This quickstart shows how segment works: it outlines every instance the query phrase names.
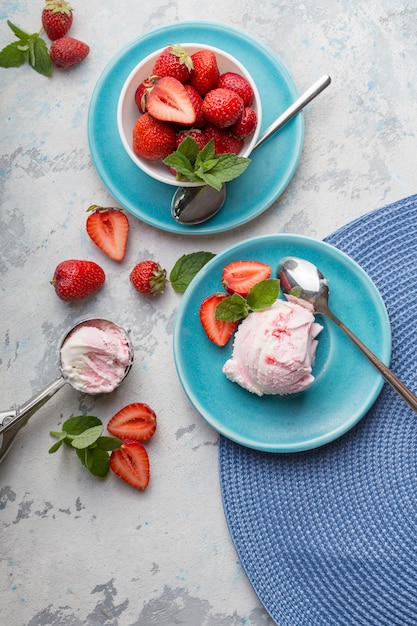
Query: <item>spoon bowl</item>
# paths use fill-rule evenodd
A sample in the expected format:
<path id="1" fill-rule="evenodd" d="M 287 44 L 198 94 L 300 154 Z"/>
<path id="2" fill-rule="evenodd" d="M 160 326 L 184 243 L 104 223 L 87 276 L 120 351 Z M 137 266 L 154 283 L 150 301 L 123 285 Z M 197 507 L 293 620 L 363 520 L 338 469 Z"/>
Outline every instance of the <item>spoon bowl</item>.
<path id="1" fill-rule="evenodd" d="M 59 364 L 60 376 L 54 381 L 23 404 L 5 411 L 0 411 L 0 463 L 8 451 L 20 429 L 25 426 L 29 419 L 33 415 L 67 383 L 71 385 L 75 390 L 94 395 L 103 391 L 96 391 L 92 388 L 83 389 L 73 380 L 71 376 L 66 374 L 63 366 L 62 359 L 63 349 L 72 333 L 86 325 L 93 325 L 96 323 L 111 328 L 121 336 L 126 343 L 129 357 L 126 366 L 119 376 L 113 387 L 110 391 L 119 386 L 128 374 L 132 366 L 134 355 L 133 347 L 128 332 L 118 325 L 108 320 L 93 318 L 78 322 L 68 330 L 60 343 L 59 354 Z"/>
<path id="2" fill-rule="evenodd" d="M 226 198 L 226 187 L 223 183 L 221 190 L 217 191 L 214 187 L 204 185 L 197 188 L 189 187 L 178 187 L 172 198 L 171 205 L 171 215 L 175 221 L 185 225 L 200 224 L 214 217 L 222 207 Z M 317 81 L 292 104 L 267 128 L 252 148 L 252 152 L 278 131 L 331 83 L 331 78 L 325 74 Z"/>
<path id="3" fill-rule="evenodd" d="M 332 312 L 328 305 L 329 293 L 328 281 L 317 267 L 307 260 L 291 256 L 282 259 L 278 265 L 277 273 L 283 293 L 288 297 L 295 297 L 309 302 L 313 307 L 316 313 L 324 315 L 335 323 L 355 345 L 410 407 L 417 414 L 417 398 L 385 365 L 351 330 Z"/>

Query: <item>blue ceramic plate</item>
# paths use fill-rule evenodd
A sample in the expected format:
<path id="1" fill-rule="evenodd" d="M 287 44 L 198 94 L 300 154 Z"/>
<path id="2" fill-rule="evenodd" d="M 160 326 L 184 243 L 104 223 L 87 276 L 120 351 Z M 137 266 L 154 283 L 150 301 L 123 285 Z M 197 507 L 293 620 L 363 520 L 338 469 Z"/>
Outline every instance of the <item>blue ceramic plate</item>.
<path id="1" fill-rule="evenodd" d="M 300 157 L 304 136 L 304 121 L 302 112 L 287 124 L 278 135 L 260 148 L 254 155 L 250 166 L 244 174 L 227 185 L 227 199 L 221 211 L 207 223 L 187 227 L 178 223 L 170 215 L 171 198 L 176 188 L 156 181 L 136 167 L 123 148 L 117 129 L 117 105 L 120 92 L 126 79 L 135 65 L 143 58 L 155 50 L 171 43 L 190 41 L 205 43 L 223 49 L 234 56 L 246 66 L 256 82 L 261 97 L 263 111 L 261 133 L 299 96 L 287 69 L 268 49 L 245 33 L 225 25 L 208 22 L 191 21 L 174 23 L 153 30 L 135 39 L 120 51 L 107 66 L 99 79 L 92 96 L 88 117 L 88 141 L 93 162 L 102 181 L 112 196 L 127 210 L 142 221 L 162 230 L 191 235 L 209 234 L 229 230 L 253 219 L 267 209 L 283 192 L 294 174 Z"/>
<path id="2" fill-rule="evenodd" d="M 255 259 L 271 265 L 274 273 L 281 258 L 288 255 L 300 256 L 316 264 L 328 279 L 330 292 L 330 305 L 336 315 L 388 366 L 391 354 L 391 335 L 389 318 L 384 304 L 374 284 L 368 276 L 351 258 L 327 243 L 302 236 L 279 234 L 251 239 L 240 243 L 213 258 L 198 274 L 186 290 L 177 313 L 174 334 L 174 353 L 177 372 L 185 392 L 193 406 L 208 423 L 224 436 L 247 447 L 270 452 L 290 452 L 306 450 L 323 445 L 339 437 L 357 424 L 376 399 L 383 385 L 381 376 L 335 324 L 320 315 L 316 318 L 324 327 L 320 334 L 314 370 L 315 382 L 306 392 L 292 396 L 256 396 L 228 380 L 222 372 L 222 366 L 232 353 L 232 340 L 224 347 L 218 347 L 207 339 L 199 320 L 199 307 L 202 300 L 211 293 L 221 290 L 220 280 L 223 266 L 234 260 Z"/>

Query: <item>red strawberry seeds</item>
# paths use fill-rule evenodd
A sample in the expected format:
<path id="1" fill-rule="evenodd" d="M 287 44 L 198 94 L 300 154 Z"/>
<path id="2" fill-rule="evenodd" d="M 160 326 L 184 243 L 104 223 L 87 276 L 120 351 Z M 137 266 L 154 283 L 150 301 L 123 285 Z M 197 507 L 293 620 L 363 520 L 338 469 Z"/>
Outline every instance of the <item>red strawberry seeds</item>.
<path id="1" fill-rule="evenodd" d="M 166 157 L 175 150 L 176 144 L 176 133 L 174 127 L 166 122 L 158 120 L 148 113 L 145 113 L 137 119 L 133 131 L 133 149 L 136 155 L 143 158 L 151 161 L 155 161 Z"/>
<path id="2" fill-rule="evenodd" d="M 42 12 L 41 19 L 43 27 L 49 39 L 53 41 L 63 37 L 67 34 L 71 27 L 73 22 L 73 10 L 66 0 L 46 0 L 45 6 Z"/>
<path id="3" fill-rule="evenodd" d="M 193 63 L 188 53 L 178 44 L 176 45 L 168 46 L 161 54 L 158 58 L 153 67 L 152 74 L 159 77 L 170 76 L 177 79 L 182 83 L 184 83 L 190 78 L 190 72 L 193 67 Z"/>
<path id="4" fill-rule="evenodd" d="M 113 472 L 130 485 L 138 489 L 144 489 L 148 486 L 150 478 L 150 466 L 148 454 L 144 446 L 139 441 L 129 442 L 125 441 L 121 447 L 112 451 L 110 458 L 110 467 Z"/>
<path id="5" fill-rule="evenodd" d="M 86 228 L 88 234 L 94 243 L 106 254 L 114 260 L 119 261 L 123 260 L 126 252 L 127 241 L 129 229 L 129 221 L 125 214 L 119 209 L 111 207 L 106 208 L 93 205 L 86 210 L 91 214 L 87 217 Z"/>
<path id="6" fill-rule="evenodd" d="M 161 268 L 160 264 L 152 260 L 146 260 L 138 263 L 131 272 L 130 279 L 133 285 L 138 292 L 146 295 L 153 296 L 164 292 L 165 286 L 167 281 L 166 276 L 166 270 Z"/>
<path id="7" fill-rule="evenodd" d="M 219 346 L 224 346 L 233 334 L 239 322 L 228 322 L 215 319 L 215 311 L 217 306 L 224 298 L 228 297 L 227 294 L 219 292 L 220 293 L 213 294 L 205 298 L 200 305 L 199 313 L 200 321 L 207 336 L 212 342 Z"/>
<path id="8" fill-rule="evenodd" d="M 95 293 L 101 288 L 105 281 L 105 274 L 102 268 L 94 262 L 85 260 L 67 260 L 62 262 L 56 267 L 51 283 L 54 287 L 57 294 L 63 301 L 74 301 L 83 299 Z"/>
<path id="9" fill-rule="evenodd" d="M 87 44 L 71 37 L 66 36 L 55 40 L 51 45 L 49 53 L 53 65 L 62 69 L 69 69 L 81 63 L 88 56 L 90 49 Z"/>
<path id="10" fill-rule="evenodd" d="M 157 421 L 155 412 L 147 405 L 143 403 L 138 402 L 127 405 L 114 415 L 109 422 L 107 428 L 110 434 L 121 439 L 126 439 L 138 441 L 144 441 L 150 439 L 156 431 Z"/>
<path id="11" fill-rule="evenodd" d="M 260 281 L 268 279 L 271 275 L 272 269 L 269 265 L 253 260 L 238 260 L 228 264 L 223 268 L 222 275 L 222 285 L 230 294 L 237 293 L 243 297 L 246 297 L 252 287 Z"/>

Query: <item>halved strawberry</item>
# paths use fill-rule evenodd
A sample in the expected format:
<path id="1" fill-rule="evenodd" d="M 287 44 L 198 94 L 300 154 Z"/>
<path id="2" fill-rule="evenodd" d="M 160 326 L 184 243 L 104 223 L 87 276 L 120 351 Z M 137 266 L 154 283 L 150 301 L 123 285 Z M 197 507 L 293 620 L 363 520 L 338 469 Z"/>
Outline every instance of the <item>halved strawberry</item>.
<path id="1" fill-rule="evenodd" d="M 90 214 L 87 219 L 86 224 L 86 229 L 88 234 L 94 243 L 106 254 L 114 260 L 120 261 L 125 257 L 129 226 L 129 222 L 127 216 L 119 209 L 111 207 L 100 207 L 96 205 L 91 205 L 87 210 Z"/>
<path id="2" fill-rule="evenodd" d="M 130 442 L 124 441 L 121 447 L 112 451 L 110 458 L 110 467 L 113 472 L 130 485 L 138 489 L 144 489 L 148 486 L 150 478 L 150 467 L 148 454 L 144 446 L 139 442 Z"/>
<path id="3" fill-rule="evenodd" d="M 147 404 L 136 402 L 126 406 L 119 411 L 112 417 L 107 426 L 107 430 L 114 436 L 124 440 L 127 439 L 137 441 L 144 441 L 150 439 L 155 432 L 157 424 L 156 414 Z"/>
<path id="4" fill-rule="evenodd" d="M 156 81 L 152 90 L 147 96 L 146 105 L 147 111 L 155 118 L 161 121 L 178 123 L 185 125 L 192 125 L 196 118 L 195 110 L 190 98 L 181 82 L 171 76 L 165 76 Z"/>
<path id="5" fill-rule="evenodd" d="M 238 322 L 228 322 L 215 319 L 215 311 L 217 306 L 224 298 L 228 297 L 226 293 L 218 292 L 207 297 L 203 300 L 200 306 L 199 313 L 200 320 L 205 332 L 210 340 L 218 346 L 224 346 L 233 334 L 237 326 Z"/>
<path id="6" fill-rule="evenodd" d="M 236 293 L 244 297 L 246 297 L 251 288 L 257 283 L 270 277 L 273 269 L 268 265 L 254 260 L 238 260 L 230 263 L 223 268 L 222 277 L 222 284 L 227 291 L 232 294 Z"/>

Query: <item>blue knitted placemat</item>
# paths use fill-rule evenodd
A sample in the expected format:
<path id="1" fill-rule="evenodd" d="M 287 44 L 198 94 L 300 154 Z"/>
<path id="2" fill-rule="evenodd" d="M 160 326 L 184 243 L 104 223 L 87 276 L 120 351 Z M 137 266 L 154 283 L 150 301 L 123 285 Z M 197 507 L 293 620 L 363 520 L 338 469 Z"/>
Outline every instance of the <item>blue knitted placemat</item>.
<path id="1" fill-rule="evenodd" d="M 219 454 L 220 478 L 224 509 L 231 536 L 242 564 L 253 587 L 272 619 L 280 626 L 417 626 L 417 417 L 388 384 L 384 384 L 380 395 L 374 405 L 356 427 L 334 442 L 311 451 L 287 454 L 264 453 L 241 446 L 221 436 Z M 326 241 L 352 257 L 372 278 L 385 301 L 392 328 L 392 359 L 390 367 L 408 387 L 417 393 L 417 194 L 374 211 L 355 220 L 328 237 Z"/>

